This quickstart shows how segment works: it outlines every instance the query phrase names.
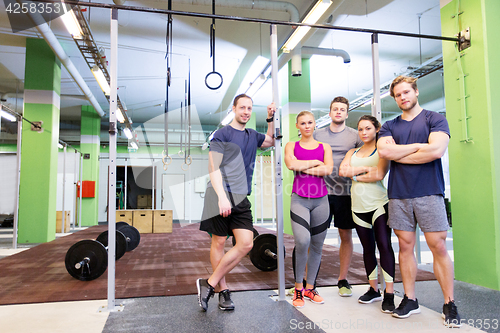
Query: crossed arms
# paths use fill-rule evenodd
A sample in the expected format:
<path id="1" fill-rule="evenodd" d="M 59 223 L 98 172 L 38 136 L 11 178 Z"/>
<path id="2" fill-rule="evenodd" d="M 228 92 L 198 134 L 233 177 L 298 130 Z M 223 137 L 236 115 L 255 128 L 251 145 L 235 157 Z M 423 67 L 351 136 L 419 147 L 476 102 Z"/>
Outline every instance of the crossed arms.
<path id="1" fill-rule="evenodd" d="M 379 139 L 377 145 L 380 157 L 388 160 L 392 160 L 404 164 L 424 164 L 433 161 L 442 157 L 448 145 L 449 139 L 449 134 L 442 132 L 431 132 L 429 136 L 428 143 L 417 143 L 404 145 L 400 144 L 396 144 L 392 136 L 383 137 Z"/>
<path id="2" fill-rule="evenodd" d="M 324 162 L 317 160 L 298 160 L 294 154 L 294 150 L 295 142 L 288 142 L 285 147 L 285 163 L 287 168 L 293 171 L 305 173 L 310 175 L 319 176 L 326 176 L 331 174 L 333 170 L 333 164 L 332 151 L 330 145 L 323 143 L 324 153 Z"/>
<path id="3" fill-rule="evenodd" d="M 373 167 L 364 166 L 354 167 L 350 165 L 351 158 L 355 150 L 355 149 L 349 150 L 341 164 L 339 170 L 339 175 L 343 177 L 347 177 L 352 179 L 355 175 L 357 181 L 366 182 L 375 182 L 383 179 L 385 176 L 389 168 L 389 161 L 380 157 L 377 166 Z"/>

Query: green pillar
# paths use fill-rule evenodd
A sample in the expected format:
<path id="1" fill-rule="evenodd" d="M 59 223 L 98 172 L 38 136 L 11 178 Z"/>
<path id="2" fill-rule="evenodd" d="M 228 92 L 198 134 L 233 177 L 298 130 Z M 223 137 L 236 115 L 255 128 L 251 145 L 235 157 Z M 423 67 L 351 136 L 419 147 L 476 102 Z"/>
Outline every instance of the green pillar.
<path id="1" fill-rule="evenodd" d="M 284 232 L 291 235 L 292 233 L 290 215 L 290 203 L 294 176 L 292 171 L 288 170 L 284 162 L 284 148 L 287 142 L 299 140 L 298 131 L 295 125 L 295 119 L 297 114 L 304 110 L 311 110 L 310 66 L 310 59 L 302 59 L 302 75 L 297 77 L 291 76 L 291 66 L 289 61 L 287 77 L 280 81 L 286 81 L 286 87 L 282 99 L 282 132 L 283 136 L 282 143 L 283 195 L 283 206 Z"/>
<path id="2" fill-rule="evenodd" d="M 95 181 L 95 187 L 94 189 L 95 197 L 82 197 L 81 218 L 81 226 L 93 226 L 98 224 L 98 191 L 99 187 L 98 183 L 99 179 L 99 164 L 100 142 L 100 135 L 101 119 L 92 106 L 82 106 L 81 111 L 81 151 L 84 156 L 82 168 L 82 180 L 87 181 Z"/>
<path id="3" fill-rule="evenodd" d="M 57 175 L 60 103 L 60 90 L 61 64 L 45 41 L 40 39 L 27 38 L 26 43 L 25 76 L 24 91 L 24 117 L 32 122 L 43 121 L 41 132 L 32 131 L 30 123 L 24 121 L 22 132 L 21 165 L 19 208 L 19 222 L 18 239 L 19 243 L 41 243 L 55 240 L 56 218 Z"/>
<path id="4" fill-rule="evenodd" d="M 500 73 L 498 36 L 500 35 L 500 22 L 497 17 L 500 12 L 500 0 L 454 0 L 441 7 L 442 35 L 453 36 L 470 26 L 471 36 L 471 47 L 460 53 L 453 42 L 443 42 L 443 55 L 447 119 L 451 129 L 451 139 L 449 144 L 451 201 L 453 228 L 455 272 L 455 279 L 495 289 L 500 291 L 500 218 L 499 214 L 500 166 L 500 115 L 495 99 Z"/>

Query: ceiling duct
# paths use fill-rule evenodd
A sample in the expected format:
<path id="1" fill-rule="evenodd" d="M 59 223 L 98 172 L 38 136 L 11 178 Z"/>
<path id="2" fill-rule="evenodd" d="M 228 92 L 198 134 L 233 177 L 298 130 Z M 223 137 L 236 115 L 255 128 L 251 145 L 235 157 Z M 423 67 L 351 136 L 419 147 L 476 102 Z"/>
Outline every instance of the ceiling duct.
<path id="1" fill-rule="evenodd" d="M 217 6 L 222 7 L 240 8 L 261 10 L 266 11 L 270 11 L 285 12 L 289 13 L 291 22 L 300 22 L 300 16 L 299 12 L 297 8 L 294 4 L 288 2 L 276 1 L 240 0 L 217 0 Z M 173 3 L 177 3 L 184 4 L 193 5 L 212 6 L 212 0 L 173 0 Z M 113 0 L 114 4 L 121 5 L 125 4 L 126 0 Z"/>

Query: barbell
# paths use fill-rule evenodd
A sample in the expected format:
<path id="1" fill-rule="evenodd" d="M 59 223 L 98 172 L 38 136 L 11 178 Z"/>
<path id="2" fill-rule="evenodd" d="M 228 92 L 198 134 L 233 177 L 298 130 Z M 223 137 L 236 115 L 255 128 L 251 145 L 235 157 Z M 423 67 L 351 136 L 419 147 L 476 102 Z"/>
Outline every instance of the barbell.
<path id="1" fill-rule="evenodd" d="M 261 234 L 254 239 L 252 251 L 251 249 L 250 254 L 250 259 L 253 265 L 260 270 L 265 271 L 272 271 L 277 269 L 277 239 L 276 235 L 272 234 Z M 285 251 L 285 247 L 283 250 Z"/>
<path id="2" fill-rule="evenodd" d="M 108 263 L 108 255 L 107 251 L 108 239 L 108 231 L 104 231 L 94 240 L 89 239 L 80 241 L 72 245 L 66 253 L 65 262 L 66 269 L 71 276 L 82 281 L 91 281 L 101 276 L 106 271 Z M 121 224 L 117 226 L 116 235 L 116 243 L 115 254 L 118 261 L 126 252 L 135 249 L 138 245 L 140 241 L 140 235 L 136 228 L 132 227 L 127 224 Z"/>

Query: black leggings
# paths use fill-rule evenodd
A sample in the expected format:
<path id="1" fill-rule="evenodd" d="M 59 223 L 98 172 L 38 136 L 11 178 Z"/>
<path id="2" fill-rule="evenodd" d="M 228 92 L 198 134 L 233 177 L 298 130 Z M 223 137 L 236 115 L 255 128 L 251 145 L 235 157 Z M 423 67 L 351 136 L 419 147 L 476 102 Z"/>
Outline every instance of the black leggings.
<path id="1" fill-rule="evenodd" d="M 391 230 L 387 225 L 388 213 L 388 206 L 387 204 L 377 210 L 367 213 L 353 213 L 353 217 L 356 223 L 356 231 L 363 247 L 363 257 L 368 280 L 374 280 L 378 279 L 377 262 L 375 251 L 377 246 L 380 253 L 380 263 L 383 273 L 384 278 L 386 282 L 393 282 L 395 273 L 395 260 L 394 253 L 391 242 Z"/>

